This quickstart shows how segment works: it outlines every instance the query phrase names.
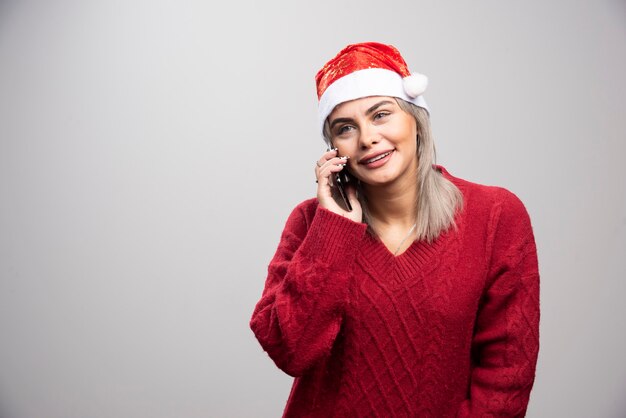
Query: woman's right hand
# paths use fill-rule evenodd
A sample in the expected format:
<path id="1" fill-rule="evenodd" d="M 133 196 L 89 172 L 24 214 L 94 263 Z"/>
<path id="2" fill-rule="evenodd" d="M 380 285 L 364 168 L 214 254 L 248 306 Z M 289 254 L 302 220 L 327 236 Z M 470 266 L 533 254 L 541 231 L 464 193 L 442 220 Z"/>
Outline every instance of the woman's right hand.
<path id="1" fill-rule="evenodd" d="M 319 203 L 322 207 L 335 213 L 348 218 L 355 222 L 362 222 L 362 209 L 356 195 L 356 189 L 353 183 L 345 186 L 346 192 L 349 200 L 352 207 L 352 211 L 348 211 L 341 207 L 335 200 L 331 189 L 334 175 L 344 169 L 347 162 L 348 157 L 338 157 L 337 149 L 333 149 L 324 153 L 316 163 L 315 172 L 317 180 L 317 196 Z"/>

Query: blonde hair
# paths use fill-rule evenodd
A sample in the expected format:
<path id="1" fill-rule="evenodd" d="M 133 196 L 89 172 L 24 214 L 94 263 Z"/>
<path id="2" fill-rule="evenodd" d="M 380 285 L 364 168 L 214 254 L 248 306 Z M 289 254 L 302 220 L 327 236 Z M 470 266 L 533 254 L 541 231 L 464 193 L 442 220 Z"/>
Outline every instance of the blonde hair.
<path id="1" fill-rule="evenodd" d="M 435 167 L 436 155 L 428 113 L 425 109 L 396 97 L 397 103 L 401 109 L 414 117 L 417 124 L 417 147 L 418 169 L 417 179 L 418 195 L 416 205 L 417 210 L 416 229 L 416 240 L 424 240 L 431 243 L 440 235 L 451 227 L 456 227 L 454 220 L 455 216 L 463 207 L 463 198 L 459 189 L 450 181 L 443 176 Z M 359 184 L 357 187 L 359 200 L 363 209 L 363 221 L 369 225 L 369 214 L 366 196 Z M 327 119 L 324 126 L 324 134 L 326 141 L 330 143 L 330 131 Z M 367 228 L 373 233 L 372 228 Z"/>

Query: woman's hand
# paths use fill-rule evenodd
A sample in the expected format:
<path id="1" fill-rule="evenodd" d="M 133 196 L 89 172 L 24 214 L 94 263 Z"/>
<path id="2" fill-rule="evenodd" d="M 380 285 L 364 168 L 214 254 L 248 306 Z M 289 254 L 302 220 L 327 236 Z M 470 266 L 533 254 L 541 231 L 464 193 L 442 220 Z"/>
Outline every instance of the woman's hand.
<path id="1" fill-rule="evenodd" d="M 335 213 L 348 218 L 355 222 L 362 222 L 362 210 L 359 202 L 356 196 L 356 189 L 354 184 L 349 184 L 345 186 L 346 192 L 349 200 L 352 207 L 352 211 L 348 211 L 341 207 L 335 200 L 331 189 L 334 175 L 344 169 L 347 162 L 347 157 L 338 157 L 336 148 L 324 153 L 316 163 L 315 172 L 318 185 L 317 192 L 317 196 L 319 203 L 322 207 Z"/>

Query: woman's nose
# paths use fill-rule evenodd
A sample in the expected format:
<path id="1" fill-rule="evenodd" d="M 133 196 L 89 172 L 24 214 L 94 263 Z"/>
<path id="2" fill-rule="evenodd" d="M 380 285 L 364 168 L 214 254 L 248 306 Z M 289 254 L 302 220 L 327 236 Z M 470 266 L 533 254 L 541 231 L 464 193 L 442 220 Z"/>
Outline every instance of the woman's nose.
<path id="1" fill-rule="evenodd" d="M 374 127 L 369 126 L 365 125 L 367 126 L 362 127 L 360 134 L 359 140 L 361 149 L 365 149 L 369 148 L 374 145 L 380 141 L 380 135 Z"/>

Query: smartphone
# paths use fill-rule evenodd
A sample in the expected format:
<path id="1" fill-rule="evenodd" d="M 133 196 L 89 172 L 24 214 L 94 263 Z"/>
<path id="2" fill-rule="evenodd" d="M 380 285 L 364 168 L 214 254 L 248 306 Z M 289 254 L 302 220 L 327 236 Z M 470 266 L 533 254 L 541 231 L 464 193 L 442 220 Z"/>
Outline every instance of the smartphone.
<path id="1" fill-rule="evenodd" d="M 334 184 L 338 192 L 345 207 L 348 211 L 352 211 L 352 207 L 349 201 L 345 188 L 349 182 L 352 182 L 351 177 L 346 167 L 341 171 L 334 174 Z"/>

